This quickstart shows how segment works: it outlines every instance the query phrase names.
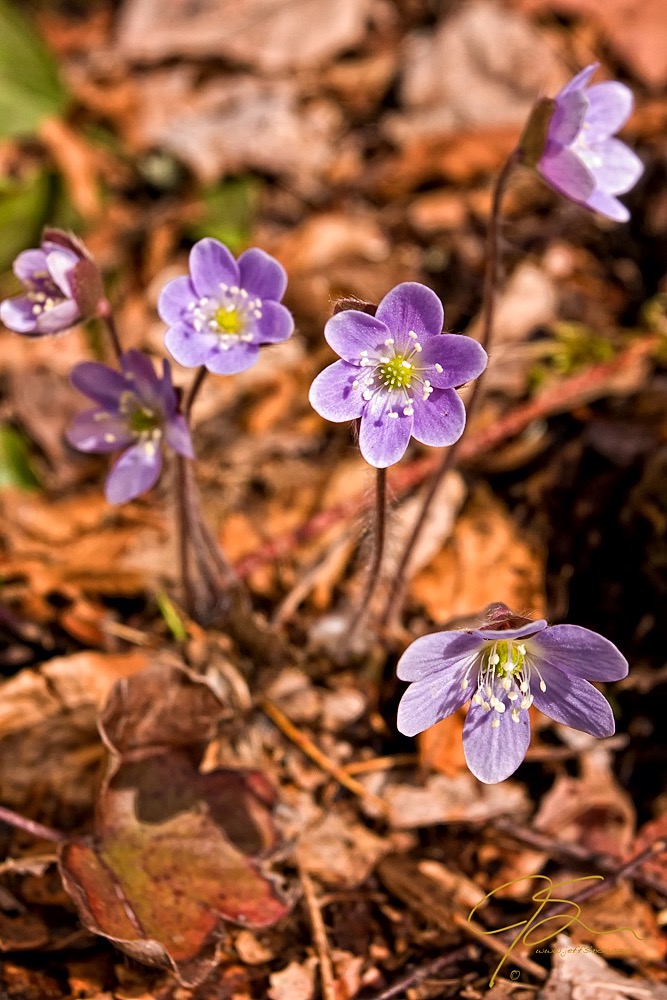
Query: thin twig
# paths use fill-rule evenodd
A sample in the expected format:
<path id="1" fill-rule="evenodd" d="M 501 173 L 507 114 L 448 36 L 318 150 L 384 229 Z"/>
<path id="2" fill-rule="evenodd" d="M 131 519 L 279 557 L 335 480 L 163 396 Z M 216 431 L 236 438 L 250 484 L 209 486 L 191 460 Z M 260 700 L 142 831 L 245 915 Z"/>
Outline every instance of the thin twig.
<path id="1" fill-rule="evenodd" d="M 332 776 L 338 783 L 363 800 L 375 810 L 386 816 L 388 811 L 388 806 L 382 799 L 370 792 L 359 782 L 349 775 L 345 769 L 334 762 L 287 718 L 278 706 L 268 699 L 262 699 L 259 703 L 259 707 L 296 746 L 324 771 Z"/>
<path id="2" fill-rule="evenodd" d="M 312 879 L 298 861 L 297 855 L 298 870 L 310 921 L 315 949 L 318 955 L 320 975 L 322 990 L 322 1000 L 337 1000 L 334 971 L 324 922 Z"/>
<path id="3" fill-rule="evenodd" d="M 518 161 L 518 154 L 516 150 L 508 157 L 495 182 L 487 236 L 487 254 L 483 293 L 483 322 L 480 344 L 488 352 L 492 338 L 497 286 L 498 266 L 498 233 L 502 201 L 510 177 Z M 433 476 L 412 532 L 404 548 L 380 621 L 380 627 L 385 628 L 400 612 L 407 586 L 407 570 L 411 555 L 420 538 L 440 484 L 454 465 L 462 437 L 445 451 Z M 469 422 L 479 397 L 484 372 L 474 383 L 467 405 L 467 422 Z"/>
<path id="4" fill-rule="evenodd" d="M 465 933 L 472 936 L 476 941 L 481 941 L 482 945 L 504 960 L 508 955 L 508 940 L 503 934 L 497 938 L 491 937 L 484 927 L 473 920 L 455 912 L 452 916 L 452 922 Z M 512 952 L 512 961 L 524 971 L 539 981 L 543 981 L 548 977 L 545 969 L 528 957 L 520 953 Z"/>
<path id="5" fill-rule="evenodd" d="M 373 558 L 363 592 L 359 599 L 358 606 L 351 619 L 349 626 L 347 639 L 348 645 L 352 644 L 358 628 L 368 611 L 380 580 L 380 574 L 385 546 L 386 526 L 387 488 L 387 468 L 377 468 L 376 473 L 375 510 L 374 549 Z"/>
<path id="6" fill-rule="evenodd" d="M 479 951 L 475 946 L 467 945 L 452 951 L 445 955 L 432 960 L 426 964 L 418 967 L 410 973 L 403 977 L 382 993 L 376 996 L 371 1000 L 393 1000 L 397 997 L 404 997 L 408 989 L 421 983 L 425 980 L 442 972 L 449 967 L 464 961 L 470 961 L 479 958 Z"/>
<path id="7" fill-rule="evenodd" d="M 63 843 L 71 839 L 62 833 L 25 817 L 3 806 L 0 806 L 0 821 L 25 832 L 37 838 L 56 843 Z"/>

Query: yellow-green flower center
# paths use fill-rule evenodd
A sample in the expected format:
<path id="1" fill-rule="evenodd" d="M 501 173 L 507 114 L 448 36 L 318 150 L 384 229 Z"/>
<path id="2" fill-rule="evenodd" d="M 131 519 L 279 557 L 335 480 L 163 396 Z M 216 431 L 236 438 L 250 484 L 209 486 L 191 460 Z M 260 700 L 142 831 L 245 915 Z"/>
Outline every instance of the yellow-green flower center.
<path id="1" fill-rule="evenodd" d="M 398 389 L 409 388 L 414 374 L 414 366 L 410 361 L 406 360 L 404 355 L 397 355 L 379 366 L 379 376 L 384 386 L 389 390 Z"/>
<path id="2" fill-rule="evenodd" d="M 159 416 L 150 409 L 139 407 L 130 414 L 128 423 L 130 430 L 137 434 L 142 434 L 150 432 L 159 427 L 161 422 Z"/>
<path id="3" fill-rule="evenodd" d="M 495 674 L 500 680 L 513 677 L 524 670 L 526 650 L 523 644 L 505 640 L 501 640 L 494 643 L 486 655 L 486 664 L 492 668 L 495 666 Z"/>
<path id="4" fill-rule="evenodd" d="M 215 323 L 221 332 L 229 336 L 237 335 L 241 332 L 244 325 L 243 318 L 238 309 L 221 306 L 215 311 L 214 316 Z"/>

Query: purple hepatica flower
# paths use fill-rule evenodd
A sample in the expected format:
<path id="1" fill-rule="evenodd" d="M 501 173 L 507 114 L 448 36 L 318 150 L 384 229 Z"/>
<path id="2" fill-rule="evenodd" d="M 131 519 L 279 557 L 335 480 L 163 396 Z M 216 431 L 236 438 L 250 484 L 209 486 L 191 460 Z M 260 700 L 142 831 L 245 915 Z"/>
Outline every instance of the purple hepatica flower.
<path id="1" fill-rule="evenodd" d="M 185 366 L 204 365 L 211 372 L 218 374 L 233 374 L 247 369 L 257 361 L 260 346 L 284 341 L 293 333 L 294 323 L 290 312 L 280 302 L 287 284 L 286 271 L 275 259 L 260 249 L 252 248 L 242 253 L 237 261 L 223 244 L 213 238 L 204 238 L 195 244 L 190 254 L 190 275 L 173 279 L 162 290 L 158 304 L 159 315 L 169 326 L 165 336 L 165 344 L 176 361 Z"/>
<path id="2" fill-rule="evenodd" d="M 95 407 L 80 414 L 75 418 L 66 435 L 69 442 L 80 451 L 106 453 L 125 449 L 112 467 L 105 483 L 105 494 L 109 502 L 119 504 L 132 499 L 151 488 L 158 478 L 162 465 L 161 444 L 163 440 L 177 453 L 188 458 L 194 457 L 190 436 L 184 417 L 177 412 L 178 400 L 172 383 L 169 362 L 164 359 L 162 377 L 158 376 L 149 357 L 139 351 L 131 350 L 121 356 L 121 372 L 96 362 L 84 362 L 77 365 L 70 374 L 73 385 L 96 403 Z"/>
<path id="3" fill-rule="evenodd" d="M 413 737 L 456 711 L 472 698 L 463 732 L 464 750 L 468 766 L 475 776 L 487 784 L 502 781 L 512 774 L 524 758 L 530 741 L 529 709 L 532 704 L 554 720 L 597 737 L 609 737 L 615 732 L 614 717 L 605 697 L 588 681 L 615 681 L 627 676 L 628 662 L 610 641 L 583 627 L 563 624 L 549 627 L 544 620 L 533 621 L 515 616 L 505 605 L 496 605 L 485 626 L 467 631 L 450 631 L 424 635 L 411 644 L 400 659 L 397 670 L 400 679 L 412 682 L 400 702 L 398 713 L 398 730 Z"/>
<path id="4" fill-rule="evenodd" d="M 26 250 L 18 255 L 13 264 L 14 273 L 24 286 L 24 295 L 4 300 L 0 306 L 0 319 L 9 329 L 25 335 L 37 337 L 62 332 L 94 314 L 103 295 L 101 279 L 97 266 L 82 243 L 72 235 L 55 229 L 46 229 L 40 248 Z"/>
<path id="5" fill-rule="evenodd" d="M 408 282 L 398 285 L 382 299 L 374 316 L 355 309 L 340 311 L 326 323 L 325 336 L 329 344 L 342 359 L 329 366 L 314 379 L 309 396 L 311 404 L 320 415 L 329 420 L 339 422 L 360 418 L 359 445 L 364 459 L 375 468 L 384 468 L 398 462 L 407 448 L 411 435 L 424 444 L 436 446 L 450 445 L 462 435 L 465 424 L 465 408 L 455 389 L 480 375 L 487 363 L 486 351 L 470 337 L 442 333 L 444 316 L 442 304 L 433 291 L 420 283 Z"/>
<path id="6" fill-rule="evenodd" d="M 536 163 L 537 170 L 552 187 L 572 200 L 619 222 L 627 221 L 630 215 L 627 209 L 615 196 L 630 191 L 645 169 L 638 157 L 621 141 L 613 137 L 629 116 L 633 107 L 633 95 L 629 88 L 617 81 L 605 82 L 586 87 L 599 64 L 592 64 L 572 79 L 550 103 L 552 112 L 546 125 L 546 139 Z"/>

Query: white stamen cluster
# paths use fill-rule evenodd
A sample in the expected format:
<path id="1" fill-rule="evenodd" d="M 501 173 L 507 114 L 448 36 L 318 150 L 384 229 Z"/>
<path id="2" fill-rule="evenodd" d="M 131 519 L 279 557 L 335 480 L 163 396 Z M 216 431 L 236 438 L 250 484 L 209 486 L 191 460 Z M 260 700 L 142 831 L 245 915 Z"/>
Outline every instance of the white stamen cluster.
<path id="1" fill-rule="evenodd" d="M 252 342 L 256 332 L 257 322 L 262 318 L 262 300 L 257 297 L 251 297 L 246 290 L 235 285 L 230 286 L 220 281 L 218 293 L 214 296 L 205 296 L 188 304 L 187 309 L 192 315 L 192 325 L 197 332 L 211 333 L 217 336 L 221 350 L 227 350 L 241 342 Z"/>
<path id="2" fill-rule="evenodd" d="M 38 316 L 52 309 L 63 301 L 63 296 L 56 292 L 56 298 L 43 291 L 28 291 L 27 296 L 32 304 L 32 312 L 34 316 Z"/>
<path id="3" fill-rule="evenodd" d="M 461 687 L 464 691 L 470 684 L 469 676 L 476 665 L 478 669 L 476 690 L 472 700 L 491 716 L 491 727 L 498 728 L 500 724 L 500 718 L 508 709 L 513 723 L 520 722 L 521 711 L 529 709 L 534 700 L 531 691 L 531 674 L 534 669 L 539 678 L 540 691 L 546 691 L 546 684 L 535 663 L 529 660 L 524 642 L 511 640 L 496 640 L 485 644 L 485 649 L 470 665 L 461 683 Z"/>
<path id="4" fill-rule="evenodd" d="M 387 350 L 371 358 L 368 350 L 361 350 L 359 356 L 359 364 L 362 369 L 370 369 L 352 383 L 353 388 L 361 390 L 363 399 L 369 402 L 377 391 L 390 395 L 391 405 L 387 415 L 391 418 L 398 419 L 401 411 L 404 416 L 412 416 L 414 412 L 415 393 L 419 393 L 423 402 L 427 401 L 433 391 L 433 387 L 428 379 L 421 377 L 425 367 L 420 364 L 419 355 L 423 349 L 416 332 L 411 330 L 408 335 L 410 339 L 410 346 L 405 353 L 397 352 L 394 337 L 389 337 L 384 342 L 384 346 Z M 435 365 L 436 372 L 442 372 L 442 366 Z"/>

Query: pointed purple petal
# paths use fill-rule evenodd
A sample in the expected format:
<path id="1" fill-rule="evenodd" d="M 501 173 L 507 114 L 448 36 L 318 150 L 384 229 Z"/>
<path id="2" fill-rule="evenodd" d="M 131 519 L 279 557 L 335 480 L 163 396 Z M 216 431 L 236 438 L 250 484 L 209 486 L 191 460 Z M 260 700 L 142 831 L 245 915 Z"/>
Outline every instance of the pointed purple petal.
<path id="1" fill-rule="evenodd" d="M 365 405 L 359 386 L 354 387 L 353 382 L 357 381 L 360 373 L 358 368 L 344 361 L 337 361 L 322 371 L 314 380 L 309 390 L 309 402 L 318 414 L 328 420 L 335 422 L 342 422 L 360 417 Z"/>
<path id="2" fill-rule="evenodd" d="M 557 96 L 557 100 L 570 92 L 585 88 L 599 66 L 599 61 L 589 65 L 572 78 L 562 89 Z"/>
<path id="3" fill-rule="evenodd" d="M 421 681 L 411 683 L 401 700 L 398 708 L 397 728 L 403 735 L 411 737 L 420 733 L 452 714 L 471 698 L 472 688 L 462 689 L 465 667 L 457 670 L 445 671 Z"/>
<path id="4" fill-rule="evenodd" d="M 0 305 L 0 318 L 6 327 L 18 333 L 35 333 L 37 325 L 33 309 L 34 303 L 24 296 L 20 296 L 4 300 Z"/>
<path id="5" fill-rule="evenodd" d="M 262 315 L 258 322 L 257 328 L 258 332 L 258 343 L 277 343 L 285 341 L 294 332 L 294 321 L 292 315 L 285 306 L 275 301 L 264 300 L 261 309 Z"/>
<path id="6" fill-rule="evenodd" d="M 612 642 L 595 632 L 576 625 L 563 624 L 549 627 L 531 639 L 528 649 L 531 655 L 539 656 L 539 661 L 545 660 L 551 665 L 582 678 L 594 681 L 614 681 L 624 678 L 628 672 L 628 662 Z"/>
<path id="7" fill-rule="evenodd" d="M 178 398 L 172 382 L 171 364 L 167 359 L 163 359 L 162 364 L 162 376 L 158 384 L 157 392 L 160 403 L 160 409 L 166 419 L 170 419 L 176 412 L 178 404 Z"/>
<path id="8" fill-rule="evenodd" d="M 404 454 L 410 439 L 414 418 L 403 413 L 404 403 L 399 402 L 394 398 L 396 394 L 391 394 L 378 390 L 367 404 L 362 414 L 359 435 L 359 445 L 362 456 L 374 468 L 385 468 L 398 462 Z M 393 411 L 399 415 L 393 418 L 389 414 Z"/>
<path id="9" fill-rule="evenodd" d="M 75 417 L 64 435 L 71 446 L 82 452 L 107 453 L 118 451 L 132 443 L 135 437 L 128 429 L 125 420 L 114 413 L 107 413 L 95 408 L 79 414 Z"/>
<path id="10" fill-rule="evenodd" d="M 471 772 L 481 781 L 488 784 L 496 783 L 504 780 L 514 773 L 525 757 L 530 741 L 530 724 L 528 712 L 520 712 L 519 722 L 514 722 L 509 711 L 501 714 L 493 710 L 487 711 L 472 701 L 463 730 L 463 744 L 466 761 Z M 492 724 L 493 719 L 499 719 L 499 726 L 493 729 Z"/>
<path id="11" fill-rule="evenodd" d="M 238 264 L 240 275 L 240 285 L 251 294 L 263 300 L 273 300 L 277 302 L 282 298 L 287 286 L 287 274 L 283 266 L 274 258 L 259 248 L 250 248 L 240 255 L 238 259 Z"/>
<path id="12" fill-rule="evenodd" d="M 204 362 L 209 371 L 215 374 L 234 374 L 245 370 L 255 364 L 259 356 L 259 347 L 255 343 L 240 342 L 224 351 L 218 343 L 209 351 Z"/>
<path id="13" fill-rule="evenodd" d="M 44 251 L 40 249 L 29 249 L 18 254 L 14 261 L 13 268 L 13 272 L 20 281 L 30 288 L 36 284 L 41 284 L 44 280 L 49 278 L 49 274 Z"/>
<path id="14" fill-rule="evenodd" d="M 444 312 L 442 304 L 437 295 L 427 286 L 414 282 L 405 282 L 396 286 L 381 300 L 376 312 L 376 318 L 389 328 L 391 336 L 396 339 L 396 350 L 402 350 L 409 342 L 406 337 L 409 331 L 415 332 L 419 341 L 441 334 L 444 324 Z"/>
<path id="15" fill-rule="evenodd" d="M 625 193 L 633 187 L 644 171 L 643 163 L 632 150 L 619 140 L 611 138 L 606 140 L 595 147 L 594 153 L 600 161 L 600 165 L 590 165 L 598 189 L 605 193 L 615 195 Z"/>
<path id="16" fill-rule="evenodd" d="M 174 324 L 191 315 L 187 307 L 199 298 L 191 281 L 188 276 L 180 276 L 168 282 L 161 291 L 158 301 L 157 310 L 161 319 L 168 324 Z"/>
<path id="17" fill-rule="evenodd" d="M 378 357 L 386 351 L 385 340 L 390 337 L 388 328 L 374 317 L 358 310 L 344 310 L 329 319 L 325 325 L 324 334 L 325 338 L 334 351 L 344 360 L 359 365 L 361 358 L 361 352 L 367 350 L 369 357 Z"/>
<path id="18" fill-rule="evenodd" d="M 192 444 L 190 433 L 184 417 L 180 414 L 175 414 L 166 424 L 164 429 L 165 439 L 168 445 L 176 452 L 184 457 L 194 459 L 195 455 Z"/>
<path id="19" fill-rule="evenodd" d="M 613 196 L 602 191 L 595 191 L 585 202 L 586 206 L 592 210 L 613 220 L 622 223 L 627 222 L 630 218 L 630 213 L 626 206 Z"/>
<path id="20" fill-rule="evenodd" d="M 585 202 L 595 188 L 595 183 L 592 173 L 584 163 L 569 149 L 548 144 L 547 148 L 538 165 L 538 169 L 545 179 L 559 192 L 577 202 Z"/>
<path id="21" fill-rule="evenodd" d="M 583 126 L 588 108 L 588 99 L 582 90 L 573 90 L 557 99 L 555 108 L 548 126 L 548 139 L 560 145 L 566 146 L 573 142 Z"/>
<path id="22" fill-rule="evenodd" d="M 132 499 L 151 488 L 157 480 L 161 470 L 162 458 L 160 450 L 151 442 L 140 442 L 124 452 L 112 466 L 105 484 L 105 495 L 109 503 L 120 504 Z"/>
<path id="23" fill-rule="evenodd" d="M 199 296 L 216 296 L 219 292 L 220 282 L 230 286 L 239 286 L 240 277 L 237 263 L 228 248 L 218 241 L 210 237 L 206 237 L 195 244 L 191 251 L 189 259 L 190 273 L 194 287 Z"/>
<path id="24" fill-rule="evenodd" d="M 141 402 L 152 408 L 161 408 L 162 401 L 160 391 L 160 380 L 156 373 L 150 357 L 142 352 L 133 349 L 124 353 L 120 363 L 130 388 L 134 391 Z"/>
<path id="25" fill-rule="evenodd" d="M 467 632 L 447 631 L 424 635 L 413 641 L 400 658 L 397 667 L 397 678 L 406 681 L 414 681 L 421 680 L 441 671 L 454 671 L 467 668 L 483 648 L 479 638 Z M 473 684 L 467 696 L 470 697 L 474 690 Z"/>
<path id="26" fill-rule="evenodd" d="M 616 731 L 612 710 L 603 695 L 586 680 L 552 666 L 539 660 L 538 665 L 546 684 L 546 691 L 542 691 L 536 682 L 530 683 L 535 706 L 550 718 L 572 728 L 600 738 L 611 736 Z"/>
<path id="27" fill-rule="evenodd" d="M 51 277 L 64 296 L 70 298 L 74 295 L 70 277 L 78 261 L 75 256 L 62 249 L 58 249 L 48 253 L 46 256 L 46 262 Z"/>
<path id="28" fill-rule="evenodd" d="M 540 632 L 547 628 L 547 620 L 540 619 L 515 629 L 496 630 L 476 629 L 471 633 L 479 638 L 496 640 L 501 639 L 512 640 L 527 637 Z"/>
<path id="29" fill-rule="evenodd" d="M 598 142 L 616 133 L 630 116 L 634 106 L 634 97 L 630 88 L 617 81 L 608 81 L 591 86 L 585 94 L 589 102 L 589 109 L 586 115 L 586 138 L 589 143 Z"/>
<path id="30" fill-rule="evenodd" d="M 488 357 L 486 352 L 476 340 L 464 335 L 443 334 L 425 341 L 419 360 L 420 369 L 426 367 L 424 374 L 434 387 L 441 388 L 459 387 L 478 377 L 486 368 Z M 436 363 L 443 371 L 435 370 Z"/>
<path id="31" fill-rule="evenodd" d="M 186 367 L 194 367 L 204 364 L 206 359 L 218 344 L 218 337 L 213 334 L 207 334 L 196 330 L 192 327 L 184 324 L 175 324 L 166 331 L 164 339 L 165 346 L 174 359 L 180 364 Z"/>
<path id="32" fill-rule="evenodd" d="M 78 390 L 101 405 L 102 407 L 116 410 L 120 396 L 130 388 L 123 374 L 105 365 L 95 362 L 81 362 L 74 367 L 70 374 L 70 382 Z"/>
<path id="33" fill-rule="evenodd" d="M 460 438 L 465 427 L 466 413 L 464 404 L 454 389 L 435 389 L 425 400 L 420 397 L 415 398 L 413 405 L 414 413 L 412 434 L 421 443 L 435 447 L 451 445 Z"/>
<path id="34" fill-rule="evenodd" d="M 66 330 L 73 326 L 81 320 L 81 315 L 77 303 L 72 300 L 65 300 L 54 306 L 50 309 L 43 311 L 37 318 L 37 328 L 39 332 L 44 334 L 61 332 Z"/>

